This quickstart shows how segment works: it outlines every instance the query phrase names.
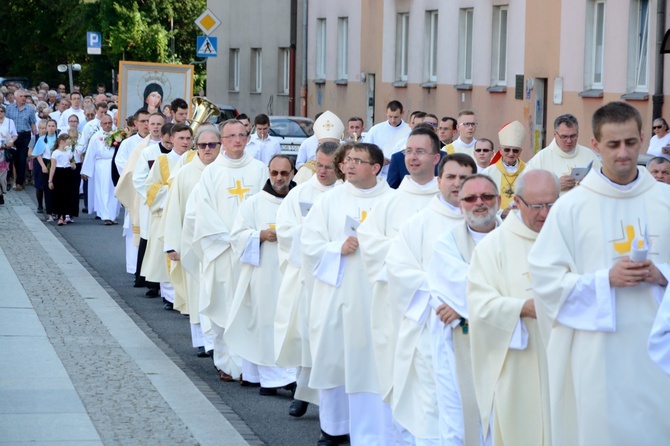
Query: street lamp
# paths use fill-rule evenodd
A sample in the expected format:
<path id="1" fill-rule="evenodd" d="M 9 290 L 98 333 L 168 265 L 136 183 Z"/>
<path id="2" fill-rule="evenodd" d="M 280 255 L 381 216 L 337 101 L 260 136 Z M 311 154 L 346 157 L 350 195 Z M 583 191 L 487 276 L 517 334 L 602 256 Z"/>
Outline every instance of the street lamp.
<path id="1" fill-rule="evenodd" d="M 70 94 L 73 90 L 73 71 L 80 71 L 81 69 L 81 65 L 79 64 L 73 63 L 75 64 L 59 64 L 57 68 L 59 72 L 63 73 L 67 71 L 69 75 L 69 78 Z"/>

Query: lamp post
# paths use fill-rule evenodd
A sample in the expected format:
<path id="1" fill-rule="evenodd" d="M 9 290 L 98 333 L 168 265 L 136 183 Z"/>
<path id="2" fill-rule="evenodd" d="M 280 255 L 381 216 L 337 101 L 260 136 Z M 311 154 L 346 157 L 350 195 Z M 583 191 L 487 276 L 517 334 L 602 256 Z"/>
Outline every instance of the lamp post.
<path id="1" fill-rule="evenodd" d="M 81 69 L 81 65 L 76 63 L 72 64 L 59 64 L 57 68 L 59 72 L 63 73 L 67 71 L 69 76 L 69 78 L 70 94 L 73 90 L 73 71 L 80 71 Z"/>

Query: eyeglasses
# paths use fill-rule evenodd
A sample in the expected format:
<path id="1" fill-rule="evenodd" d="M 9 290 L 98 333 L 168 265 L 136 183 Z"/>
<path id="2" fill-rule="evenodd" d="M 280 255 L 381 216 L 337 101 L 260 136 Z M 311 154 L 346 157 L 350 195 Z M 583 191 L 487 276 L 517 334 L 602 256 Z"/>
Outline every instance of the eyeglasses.
<path id="1" fill-rule="evenodd" d="M 654 129 L 654 130 L 663 128 L 663 125 L 658 125 L 656 126 L 651 127 Z"/>
<path id="2" fill-rule="evenodd" d="M 334 166 L 330 165 L 324 165 L 320 163 L 315 163 L 315 167 L 318 169 L 324 169 L 328 171 L 330 171 L 334 170 Z"/>
<path id="3" fill-rule="evenodd" d="M 502 152 L 509 153 L 511 150 L 514 154 L 518 154 L 522 151 L 521 150 L 520 148 L 511 148 L 507 147 L 502 149 L 504 151 Z"/>
<path id="4" fill-rule="evenodd" d="M 473 150 L 475 151 L 473 152 L 480 153 L 488 153 L 492 151 L 493 150 L 489 149 L 478 148 Z"/>
<path id="5" fill-rule="evenodd" d="M 516 196 L 522 201 L 524 205 L 533 211 L 537 212 L 541 211 L 541 210 L 546 207 L 548 211 L 555 203 L 555 202 L 539 204 L 529 204 L 519 195 Z"/>
<path id="6" fill-rule="evenodd" d="M 245 139 L 249 136 L 245 133 L 241 133 L 239 134 L 227 135 L 221 137 L 225 139 L 243 138 Z"/>
<path id="7" fill-rule="evenodd" d="M 483 194 L 479 195 L 474 195 L 466 197 L 461 198 L 460 201 L 463 201 L 469 203 L 474 203 L 479 199 L 480 199 L 484 202 L 491 203 L 494 199 L 498 197 L 498 195 L 492 194 Z"/>
<path id="8" fill-rule="evenodd" d="M 198 143 L 196 144 L 198 148 L 199 149 L 203 149 L 203 150 L 208 148 L 210 149 L 214 149 L 221 143 L 214 142 L 211 142 L 207 143 Z"/>
<path id="9" fill-rule="evenodd" d="M 424 123 L 430 125 L 432 127 L 436 127 L 437 125 L 437 123 L 430 122 L 426 121 L 424 121 Z"/>
<path id="10" fill-rule="evenodd" d="M 578 138 L 578 134 L 568 135 L 563 135 L 557 134 L 557 135 L 562 141 L 571 140 L 575 140 Z"/>
<path id="11" fill-rule="evenodd" d="M 269 173 L 271 174 L 269 175 L 274 177 L 280 175 L 283 177 L 287 177 L 289 176 L 291 172 L 289 171 L 281 171 L 271 170 Z"/>
<path id="12" fill-rule="evenodd" d="M 367 164 L 372 165 L 376 164 L 376 163 L 364 160 L 357 158 L 346 157 L 344 161 L 345 163 L 349 163 L 353 162 L 356 165 Z"/>
<path id="13" fill-rule="evenodd" d="M 405 156 L 417 155 L 415 156 L 422 156 L 430 154 L 431 155 L 436 155 L 436 153 L 432 153 L 422 149 L 413 150 L 411 149 L 406 149 L 402 151 Z"/>
<path id="14" fill-rule="evenodd" d="M 478 123 L 476 122 L 464 122 L 459 124 L 461 126 L 470 127 L 474 127 L 478 125 Z"/>

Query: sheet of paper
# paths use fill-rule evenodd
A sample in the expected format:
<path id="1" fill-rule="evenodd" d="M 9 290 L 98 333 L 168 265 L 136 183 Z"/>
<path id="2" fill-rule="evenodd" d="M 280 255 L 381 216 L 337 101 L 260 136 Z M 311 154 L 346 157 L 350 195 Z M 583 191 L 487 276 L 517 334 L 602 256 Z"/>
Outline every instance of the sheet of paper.
<path id="1" fill-rule="evenodd" d="M 357 220 L 356 219 L 349 216 L 347 216 L 345 221 L 345 225 L 344 232 L 347 237 L 354 236 L 352 237 L 357 237 L 357 229 L 360 225 L 361 223 Z"/>
<path id="2" fill-rule="evenodd" d="M 299 204 L 301 212 L 301 214 L 304 218 L 307 215 L 313 205 L 313 203 L 300 201 Z"/>

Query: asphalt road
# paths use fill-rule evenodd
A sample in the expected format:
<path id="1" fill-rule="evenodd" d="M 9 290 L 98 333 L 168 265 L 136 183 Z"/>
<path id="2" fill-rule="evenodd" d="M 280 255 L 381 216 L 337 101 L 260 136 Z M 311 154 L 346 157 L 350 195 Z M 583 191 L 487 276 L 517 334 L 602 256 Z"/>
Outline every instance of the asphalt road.
<path id="1" fill-rule="evenodd" d="M 288 392 L 280 391 L 278 396 L 259 396 L 257 388 L 243 388 L 237 382 L 227 383 L 219 381 L 218 374 L 210 358 L 197 358 L 191 344 L 189 319 L 174 311 L 166 311 L 160 298 L 148 298 L 144 296 L 146 289 L 132 288 L 133 276 L 125 272 L 125 241 L 121 233 L 122 213 L 117 226 L 105 226 L 91 215 L 80 214 L 75 223 L 60 227 L 48 222 L 83 259 L 85 265 L 103 285 L 108 285 L 110 294 L 119 304 L 157 344 L 196 384 L 224 414 L 234 413 L 231 422 L 241 430 L 245 430 L 246 426 L 253 432 L 246 436 L 252 444 L 264 444 L 282 446 L 316 445 L 320 434 L 317 408 L 311 405 L 303 418 L 289 417 L 288 410 L 292 399 Z M 32 187 L 27 187 L 26 191 L 30 196 L 34 195 Z"/>

